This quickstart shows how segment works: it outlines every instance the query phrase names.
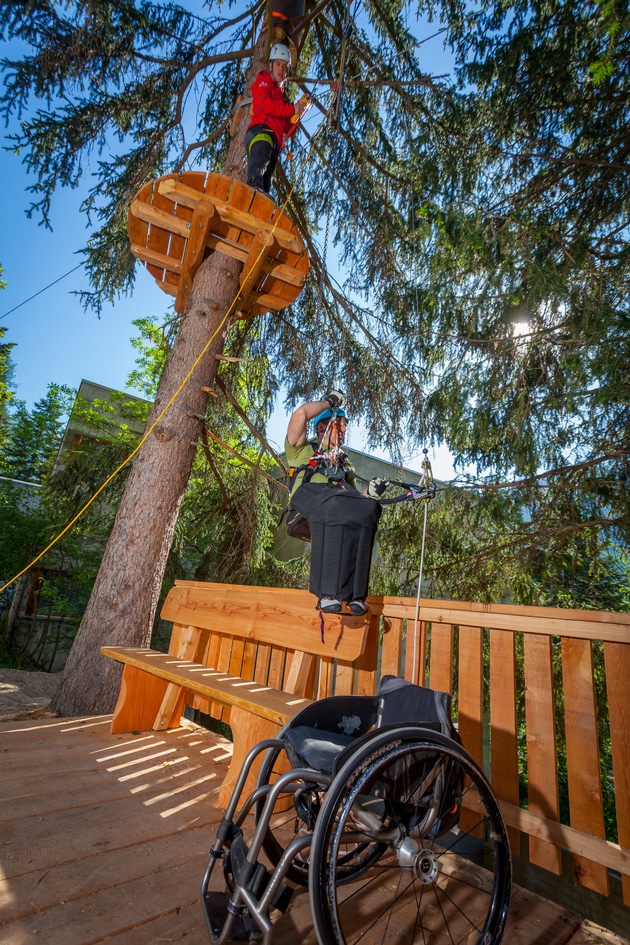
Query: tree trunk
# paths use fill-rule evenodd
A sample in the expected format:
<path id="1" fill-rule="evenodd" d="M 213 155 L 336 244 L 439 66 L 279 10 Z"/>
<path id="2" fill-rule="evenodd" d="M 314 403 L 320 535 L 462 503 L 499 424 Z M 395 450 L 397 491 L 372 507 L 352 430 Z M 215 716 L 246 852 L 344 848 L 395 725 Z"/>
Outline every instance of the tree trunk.
<path id="1" fill-rule="evenodd" d="M 51 708 L 64 716 L 107 713 L 113 710 L 122 674 L 119 664 L 100 655 L 100 645 L 146 646 L 149 642 L 163 576 L 180 505 L 187 485 L 202 423 L 197 416 L 205 416 L 209 396 L 200 388 L 213 385 L 217 369 L 216 355 L 222 351 L 227 324 L 218 333 L 184 387 L 136 457 L 114 523 L 96 581 Z M 180 386 L 211 335 L 218 329 L 236 294 L 243 263 L 215 252 L 201 265 L 195 277 L 185 315 L 161 381 L 148 423 L 149 427 Z M 244 136 L 248 123 L 242 115 L 228 152 L 224 173 L 243 181 Z M 260 35 L 246 79 L 248 88 L 266 60 L 266 30 Z"/>

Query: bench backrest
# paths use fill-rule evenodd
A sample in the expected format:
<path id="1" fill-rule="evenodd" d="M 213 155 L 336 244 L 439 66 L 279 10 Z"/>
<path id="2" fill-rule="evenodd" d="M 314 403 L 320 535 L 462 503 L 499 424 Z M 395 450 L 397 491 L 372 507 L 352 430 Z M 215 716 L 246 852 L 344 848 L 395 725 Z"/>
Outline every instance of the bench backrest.
<path id="1" fill-rule="evenodd" d="M 305 591 L 279 588 L 178 581 L 169 593 L 161 611 L 161 618 L 174 623 L 168 652 L 180 658 L 192 660 L 241 678 L 310 698 L 331 694 L 335 676 L 339 677 L 339 692 L 352 689 L 353 674 L 368 667 L 374 677 L 377 650 L 368 618 L 325 616 L 323 638 L 319 612 L 315 609 L 313 596 Z M 229 710 L 196 696 L 192 706 L 225 722 L 229 721 Z"/>
<path id="2" fill-rule="evenodd" d="M 161 612 L 162 618 L 184 625 L 194 626 L 221 634 L 302 651 L 319 656 L 330 657 L 352 662 L 362 655 L 366 644 L 369 618 L 332 615 L 325 615 L 323 635 L 319 612 L 315 610 L 313 597 L 306 591 L 264 587 L 228 585 L 178 581 L 168 595 Z"/>

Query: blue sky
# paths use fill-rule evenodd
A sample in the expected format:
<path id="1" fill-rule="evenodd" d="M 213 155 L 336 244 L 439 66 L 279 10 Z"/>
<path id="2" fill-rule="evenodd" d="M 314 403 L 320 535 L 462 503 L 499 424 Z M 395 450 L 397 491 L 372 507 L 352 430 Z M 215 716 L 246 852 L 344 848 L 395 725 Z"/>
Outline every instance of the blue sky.
<path id="1" fill-rule="evenodd" d="M 84 311 L 79 298 L 72 293 L 88 287 L 82 267 L 29 301 L 25 301 L 77 266 L 82 257 L 77 253 L 88 239 L 87 219 L 80 211 L 83 190 L 62 190 L 55 195 L 50 214 L 53 230 L 46 229 L 35 216 L 29 220 L 25 212 L 32 199 L 26 188 L 32 183 L 22 166 L 22 158 L 6 151 L 8 130 L 3 128 L 0 140 L 0 178 L 3 182 L 3 226 L 0 232 L 0 262 L 7 285 L 0 293 L 0 325 L 9 329 L 4 340 L 17 344 L 12 353 L 16 369 L 17 396 L 30 406 L 45 394 L 48 382 L 56 382 L 76 388 L 83 378 L 114 388 L 133 391 L 125 382 L 134 365 L 135 353 L 129 340 L 135 332 L 131 322 L 138 317 L 156 317 L 161 324 L 173 316 L 172 300 L 158 289 L 150 275 L 139 266 L 133 294 L 105 307 L 100 318 L 90 311 Z M 270 421 L 268 432 L 273 443 L 282 443 L 288 416 L 279 403 Z M 432 456 L 436 476 L 450 479 L 453 473 L 450 453 L 438 449 Z M 439 72 L 444 73 L 444 57 L 440 40 L 423 46 L 423 56 L 430 57 L 430 47 Z M 365 449 L 362 431 L 356 427 L 350 430 L 349 444 L 357 449 Z M 406 457 L 406 466 L 417 465 L 415 456 Z M 317 120 L 314 108 L 307 119 L 307 125 Z M 427 35 L 437 30 L 434 24 L 427 28 Z M 5 45 L 1 54 L 11 55 Z"/>
<path id="2" fill-rule="evenodd" d="M 55 196 L 51 215 L 53 232 L 39 225 L 35 217 L 28 219 L 25 212 L 32 199 L 26 190 L 30 182 L 18 157 L 3 150 L 0 154 L 0 174 L 4 184 L 4 225 L 0 233 L 0 260 L 7 286 L 0 294 L 0 325 L 9 329 L 5 339 L 18 345 L 11 353 L 16 367 L 17 396 L 30 405 L 45 394 L 47 383 L 53 381 L 77 387 L 83 377 L 113 387 L 126 389 L 126 378 L 133 366 L 135 354 L 129 340 L 134 331 L 131 323 L 136 317 L 153 315 L 159 318 L 167 311 L 171 300 L 160 291 L 147 273 L 139 272 L 133 297 L 119 299 L 115 305 L 106 307 L 100 319 L 92 312 L 84 310 L 78 298 L 71 293 L 88 287 L 83 269 L 79 269 L 15 311 L 11 310 L 76 266 L 83 258 L 77 253 L 89 237 L 85 218 L 79 211 L 81 199 L 78 191 L 61 191 Z"/>

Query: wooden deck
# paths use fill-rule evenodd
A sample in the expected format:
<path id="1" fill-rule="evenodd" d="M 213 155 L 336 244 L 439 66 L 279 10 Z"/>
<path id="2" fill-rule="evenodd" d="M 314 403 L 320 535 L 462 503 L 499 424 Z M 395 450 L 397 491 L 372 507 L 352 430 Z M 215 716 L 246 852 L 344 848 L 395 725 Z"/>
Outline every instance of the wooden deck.
<path id="1" fill-rule="evenodd" d="M 220 812 L 214 806 L 219 786 L 227 768 L 232 745 L 211 733 L 180 729 L 166 733 L 109 734 L 110 716 L 67 720 L 37 719 L 0 723 L 0 942 L 4 945 L 95 945 L 108 939 L 113 945 L 154 945 L 182 942 L 186 945 L 210 945 L 198 899 L 207 853 Z M 514 892 L 510 923 L 504 939 L 505 945 L 622 945 L 628 942 L 519 887 Z M 300 894 L 274 928 L 274 945 L 315 945 L 307 896 Z"/>

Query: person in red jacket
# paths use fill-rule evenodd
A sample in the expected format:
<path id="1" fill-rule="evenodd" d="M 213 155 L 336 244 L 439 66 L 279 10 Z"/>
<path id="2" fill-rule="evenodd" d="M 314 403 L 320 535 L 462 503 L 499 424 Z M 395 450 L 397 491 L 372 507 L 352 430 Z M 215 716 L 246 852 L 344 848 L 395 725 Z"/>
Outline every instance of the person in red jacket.
<path id="1" fill-rule="evenodd" d="M 294 115 L 301 116 L 306 107 L 306 102 L 301 101 L 295 106 L 285 98 L 284 85 L 290 70 L 291 60 L 289 48 L 282 44 L 276 44 L 271 48 L 269 70 L 261 70 L 252 85 L 252 121 L 245 136 L 245 143 L 248 161 L 247 176 L 248 185 L 269 194 L 273 174 L 284 139 L 297 127 L 292 121 Z"/>

